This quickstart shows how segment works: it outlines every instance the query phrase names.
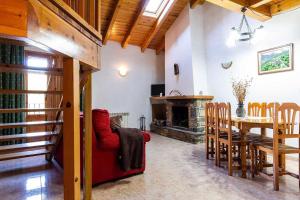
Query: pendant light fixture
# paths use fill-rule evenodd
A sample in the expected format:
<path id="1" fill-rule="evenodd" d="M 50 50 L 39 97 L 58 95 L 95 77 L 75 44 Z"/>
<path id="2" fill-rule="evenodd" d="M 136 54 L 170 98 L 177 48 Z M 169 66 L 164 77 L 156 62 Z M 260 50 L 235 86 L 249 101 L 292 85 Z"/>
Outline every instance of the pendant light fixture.
<path id="1" fill-rule="evenodd" d="M 245 8 L 244 6 L 241 11 L 243 14 L 242 19 L 239 26 L 237 27 L 232 27 L 230 36 L 227 42 L 227 45 L 230 46 L 234 46 L 238 41 L 240 42 L 251 41 L 255 36 L 258 31 L 259 30 L 264 28 L 262 25 L 257 28 L 253 29 L 250 27 L 249 23 L 245 14 L 247 10 L 246 6 Z"/>

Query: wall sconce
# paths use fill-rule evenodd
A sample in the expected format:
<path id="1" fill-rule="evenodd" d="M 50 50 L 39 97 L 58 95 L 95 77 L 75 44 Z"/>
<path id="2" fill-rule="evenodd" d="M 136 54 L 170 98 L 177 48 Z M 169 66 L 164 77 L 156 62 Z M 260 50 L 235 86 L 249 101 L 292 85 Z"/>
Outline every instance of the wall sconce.
<path id="1" fill-rule="evenodd" d="M 122 77 L 126 77 L 128 74 L 128 69 L 125 67 L 123 66 L 119 68 L 119 75 Z"/>

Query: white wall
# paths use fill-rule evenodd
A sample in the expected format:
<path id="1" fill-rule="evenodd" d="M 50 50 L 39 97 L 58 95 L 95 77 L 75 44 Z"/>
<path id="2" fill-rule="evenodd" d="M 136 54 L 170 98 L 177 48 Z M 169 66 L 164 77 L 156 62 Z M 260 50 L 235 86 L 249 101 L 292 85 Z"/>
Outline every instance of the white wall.
<path id="1" fill-rule="evenodd" d="M 190 95 L 194 93 L 194 85 L 192 65 L 192 55 L 191 36 L 191 32 L 189 14 L 189 7 L 187 6 L 182 12 L 167 32 L 165 38 L 165 70 L 166 92 L 167 96 L 171 90 L 179 90 L 186 95 Z M 174 75 L 174 65 L 176 62 L 179 66 L 179 75 L 177 76 Z"/>
<path id="2" fill-rule="evenodd" d="M 204 32 L 204 15 L 203 8 L 200 6 L 193 10 L 191 10 L 189 5 L 187 5 L 175 22 L 167 32 L 166 34 L 165 47 L 165 56 L 166 60 L 165 65 L 166 94 L 167 94 L 174 89 L 180 90 L 184 95 L 199 95 L 200 92 L 207 94 L 207 69 L 205 61 Z M 175 63 L 179 64 L 179 75 L 175 76 L 173 67 Z"/>
<path id="3" fill-rule="evenodd" d="M 269 21 L 262 23 L 265 27 L 264 30 L 265 37 L 260 40 L 257 44 L 253 45 L 245 43 L 232 48 L 227 47 L 225 43 L 231 27 L 238 25 L 241 19 L 241 15 L 207 3 L 203 6 L 205 18 L 205 34 L 206 60 L 208 73 L 209 93 L 214 95 L 216 101 L 229 101 L 234 105 L 237 103 L 232 94 L 231 82 L 231 78 L 254 77 L 253 84 L 249 91 L 247 101 L 271 102 L 275 101 L 280 102 L 298 102 L 300 105 L 300 56 L 299 52 L 300 44 L 300 25 L 299 27 L 300 9 L 274 17 Z M 257 56 L 258 51 L 271 48 L 282 45 L 290 43 L 294 43 L 295 47 L 295 71 L 263 75 L 258 75 Z M 233 66 L 228 71 L 221 68 L 221 62 L 233 61 Z M 260 25 L 261 23 L 250 19 L 250 22 L 253 27 Z"/>
<path id="4" fill-rule="evenodd" d="M 130 127 L 139 127 L 139 118 L 142 114 L 146 116 L 147 122 L 147 128 L 151 121 L 151 109 L 149 97 L 151 96 L 150 89 L 151 84 L 164 83 L 164 59 L 163 55 L 157 56 L 153 50 L 148 50 L 144 53 L 141 53 L 140 48 L 133 46 L 129 46 L 125 49 L 122 49 L 119 43 L 113 42 L 108 42 L 108 44 L 102 48 L 102 52 L 101 56 L 102 62 L 102 70 L 93 74 L 93 108 L 105 108 L 112 112 L 130 112 L 128 123 Z M 129 72 L 127 77 L 119 77 L 118 70 L 120 66 L 124 66 L 128 68 Z"/>
<path id="5" fill-rule="evenodd" d="M 194 86 L 194 95 L 199 95 L 200 91 L 204 94 L 208 94 L 207 83 L 207 70 L 205 54 L 205 37 L 204 26 L 205 20 L 207 20 L 204 15 L 204 8 L 201 6 L 199 6 L 195 9 L 190 10 L 190 19 L 191 33 L 192 55 L 193 72 Z"/>

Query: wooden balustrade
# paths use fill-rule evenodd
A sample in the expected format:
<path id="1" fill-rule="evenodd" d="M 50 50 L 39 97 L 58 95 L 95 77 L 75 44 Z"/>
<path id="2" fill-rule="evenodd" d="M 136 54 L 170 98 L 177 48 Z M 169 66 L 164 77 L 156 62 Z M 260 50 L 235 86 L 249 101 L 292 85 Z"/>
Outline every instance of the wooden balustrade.
<path id="1" fill-rule="evenodd" d="M 101 1 L 99 0 L 64 0 L 65 3 L 69 6 L 77 13 L 87 22 L 93 27 L 100 32 L 101 28 L 101 24 L 100 20 L 101 14 Z"/>

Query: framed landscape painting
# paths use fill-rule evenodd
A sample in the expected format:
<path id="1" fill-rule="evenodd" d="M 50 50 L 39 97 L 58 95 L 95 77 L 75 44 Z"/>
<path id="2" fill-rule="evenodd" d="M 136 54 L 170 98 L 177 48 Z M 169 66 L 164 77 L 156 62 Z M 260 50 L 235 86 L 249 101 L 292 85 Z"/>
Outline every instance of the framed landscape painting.
<path id="1" fill-rule="evenodd" d="M 293 44 L 289 44 L 282 46 L 262 51 L 258 52 L 258 71 L 259 75 L 264 74 L 287 71 L 293 70 L 294 65 L 293 60 L 294 51 Z"/>

